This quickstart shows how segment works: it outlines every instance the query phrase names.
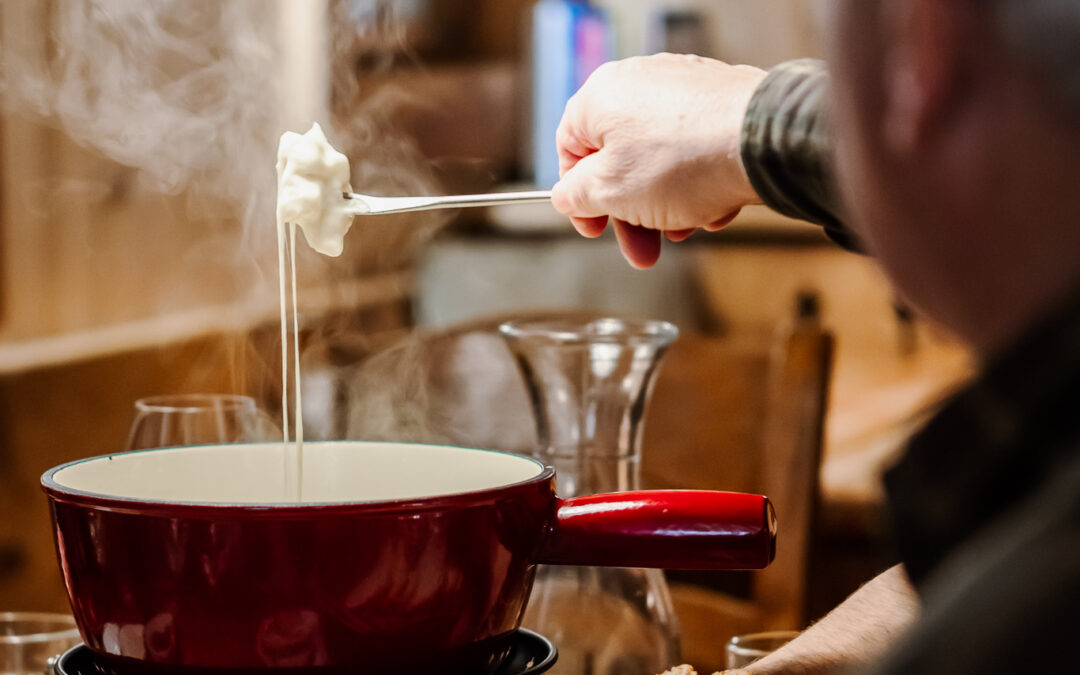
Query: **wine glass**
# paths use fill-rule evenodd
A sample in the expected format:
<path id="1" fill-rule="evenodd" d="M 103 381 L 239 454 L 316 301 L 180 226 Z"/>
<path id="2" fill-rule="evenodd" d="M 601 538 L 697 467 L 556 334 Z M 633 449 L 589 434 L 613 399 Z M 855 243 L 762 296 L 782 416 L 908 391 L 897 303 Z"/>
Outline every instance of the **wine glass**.
<path id="1" fill-rule="evenodd" d="M 253 442 L 272 440 L 278 435 L 268 416 L 257 408 L 254 399 L 248 396 L 228 394 L 183 394 L 154 396 L 138 399 L 135 403 L 136 415 L 131 427 L 126 448 L 130 450 L 164 447 L 226 443 Z"/>
<path id="2" fill-rule="evenodd" d="M 51 666 L 46 671 L 51 659 L 82 642 L 80 634 L 72 617 L 67 615 L 35 612 L 0 612 L 0 673 L 15 675 L 38 675 L 44 672 L 52 672 Z"/>

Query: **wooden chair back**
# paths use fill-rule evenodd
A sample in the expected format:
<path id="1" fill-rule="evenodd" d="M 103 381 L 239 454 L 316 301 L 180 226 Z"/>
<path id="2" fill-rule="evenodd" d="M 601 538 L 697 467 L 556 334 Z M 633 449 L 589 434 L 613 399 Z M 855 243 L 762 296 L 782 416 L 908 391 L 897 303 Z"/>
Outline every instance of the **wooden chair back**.
<path id="1" fill-rule="evenodd" d="M 768 495 L 776 508 L 779 524 L 776 560 L 768 569 L 753 573 L 741 595 L 716 589 L 730 587 L 731 573 L 671 575 L 672 595 L 682 624 L 684 659 L 704 672 L 723 668 L 724 646 L 731 635 L 764 630 L 801 628 L 805 620 L 808 555 L 818 491 L 818 479 L 833 339 L 810 317 L 772 335 L 682 336 L 671 347 L 660 370 L 645 423 L 643 446 L 643 482 L 646 487 L 716 489 L 756 492 Z"/>

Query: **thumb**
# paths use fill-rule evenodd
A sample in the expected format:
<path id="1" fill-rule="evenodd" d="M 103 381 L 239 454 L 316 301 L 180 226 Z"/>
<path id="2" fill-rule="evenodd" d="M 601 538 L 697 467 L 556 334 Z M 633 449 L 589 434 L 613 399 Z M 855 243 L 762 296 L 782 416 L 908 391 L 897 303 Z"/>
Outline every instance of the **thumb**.
<path id="1" fill-rule="evenodd" d="M 603 151 L 598 151 L 582 158 L 562 176 L 552 189 L 552 203 L 555 209 L 565 215 L 577 218 L 595 218 L 609 215 L 609 205 L 599 196 L 610 190 L 604 189 L 604 181 L 600 178 L 605 158 Z"/>

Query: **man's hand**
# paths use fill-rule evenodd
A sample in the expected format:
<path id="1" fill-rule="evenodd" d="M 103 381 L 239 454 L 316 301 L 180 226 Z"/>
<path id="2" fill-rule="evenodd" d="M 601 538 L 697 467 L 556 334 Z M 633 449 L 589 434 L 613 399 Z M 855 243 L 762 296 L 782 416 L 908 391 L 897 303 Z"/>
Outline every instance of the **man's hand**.
<path id="1" fill-rule="evenodd" d="M 552 198 L 556 209 L 571 218 L 577 230 L 586 237 L 599 237 L 611 217 L 624 256 L 634 267 L 645 268 L 655 263 L 659 255 L 662 232 L 671 241 L 682 241 L 699 228 L 715 231 L 730 222 L 744 205 L 760 202 L 739 161 L 739 137 L 746 106 L 766 72 L 749 66 L 732 66 L 719 61 L 693 56 L 662 54 L 608 63 L 597 69 L 569 101 L 557 133 L 561 180 L 554 186 Z"/>

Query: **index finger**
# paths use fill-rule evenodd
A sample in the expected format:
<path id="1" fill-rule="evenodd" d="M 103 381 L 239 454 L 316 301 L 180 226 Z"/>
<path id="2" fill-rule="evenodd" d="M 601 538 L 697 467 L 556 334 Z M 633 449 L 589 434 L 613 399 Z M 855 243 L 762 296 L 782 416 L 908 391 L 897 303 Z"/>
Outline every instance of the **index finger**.
<path id="1" fill-rule="evenodd" d="M 560 175 L 564 175 L 568 171 L 582 158 L 599 150 L 599 144 L 589 140 L 584 130 L 584 125 L 581 116 L 581 108 L 580 99 L 575 95 L 568 101 L 556 132 L 556 146 L 558 155 Z"/>

